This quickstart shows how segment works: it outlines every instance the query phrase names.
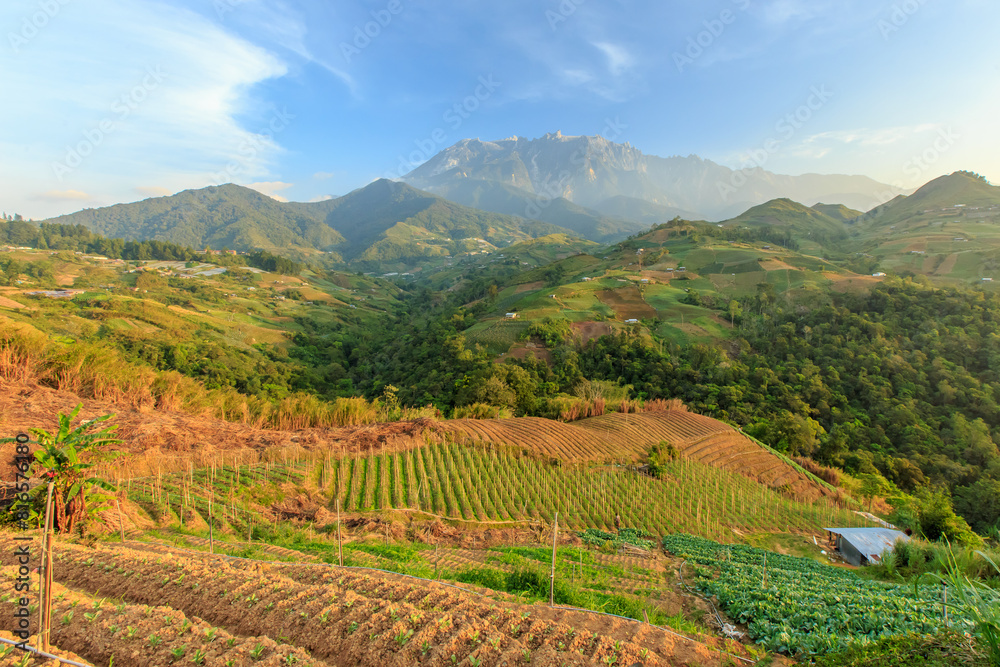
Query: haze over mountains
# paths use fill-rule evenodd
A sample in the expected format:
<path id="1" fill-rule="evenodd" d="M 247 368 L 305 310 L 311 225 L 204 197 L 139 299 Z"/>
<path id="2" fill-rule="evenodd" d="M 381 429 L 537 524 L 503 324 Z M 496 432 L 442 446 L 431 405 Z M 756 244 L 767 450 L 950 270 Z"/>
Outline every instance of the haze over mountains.
<path id="1" fill-rule="evenodd" d="M 339 198 L 311 203 L 280 202 L 249 188 L 230 184 L 75 213 L 50 220 L 58 223 L 81 224 L 105 236 L 134 240 L 163 240 L 197 248 L 263 249 L 299 259 L 323 253 L 328 260 L 374 271 L 384 266 L 415 267 L 429 260 L 446 260 L 456 255 L 488 251 L 555 233 L 603 244 L 612 243 L 678 216 L 691 221 L 713 217 L 701 214 L 713 210 L 720 225 L 774 228 L 811 243 L 840 244 L 859 221 L 867 229 L 919 216 L 925 209 L 942 209 L 959 204 L 989 208 L 1000 204 L 1000 190 L 974 174 L 961 172 L 936 179 L 914 193 L 874 207 L 849 205 L 889 188 L 863 176 L 780 176 L 758 169 L 747 175 L 696 157 L 660 158 L 646 155 L 627 144 L 616 144 L 599 137 L 565 137 L 557 133 L 536 140 L 514 139 L 497 142 L 465 140 L 445 150 L 405 177 L 406 182 L 379 180 Z M 754 203 L 727 204 L 719 194 L 732 184 L 733 175 L 745 175 L 747 184 L 735 192 Z M 717 217 L 734 206 L 731 217 Z"/>
<path id="2" fill-rule="evenodd" d="M 473 206 L 472 190 L 480 201 L 491 205 L 495 198 L 484 194 L 484 190 L 517 192 L 524 198 L 520 214 L 545 220 L 552 205 L 545 202 L 561 199 L 613 216 L 642 205 L 632 200 L 664 207 L 663 213 L 696 219 L 723 220 L 769 200 L 786 197 L 810 206 L 817 203 L 838 204 L 865 211 L 879 204 L 891 187 L 864 176 L 805 174 L 801 176 L 778 175 L 759 168 L 736 171 L 696 156 L 664 158 L 645 154 L 629 144 L 617 144 L 601 136 L 565 136 L 558 132 L 535 139 L 516 137 L 495 142 L 469 138 L 447 148 L 404 177 L 409 184 Z M 767 153 L 763 150 L 757 162 L 766 165 Z M 472 189 L 469 182 L 485 182 Z"/>

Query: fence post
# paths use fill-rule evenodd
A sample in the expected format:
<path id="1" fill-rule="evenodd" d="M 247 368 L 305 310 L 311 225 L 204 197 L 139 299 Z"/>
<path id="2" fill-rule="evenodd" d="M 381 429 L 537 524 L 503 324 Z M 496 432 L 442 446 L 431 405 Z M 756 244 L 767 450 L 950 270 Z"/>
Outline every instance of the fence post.
<path id="1" fill-rule="evenodd" d="M 558 512 L 556 512 L 554 516 L 553 533 L 552 558 L 550 576 L 550 606 L 554 606 L 554 583 L 555 573 L 557 536 L 558 526 Z"/>
<path id="2" fill-rule="evenodd" d="M 116 494 L 116 502 L 118 513 L 120 531 L 120 535 L 122 544 L 124 544 L 125 540 L 125 535 L 123 525 L 122 511 L 120 501 Z"/>
<path id="3" fill-rule="evenodd" d="M 45 531 L 43 538 L 43 548 L 44 588 L 42 606 L 42 612 L 39 643 L 43 651 L 48 651 L 51 625 L 52 589 L 53 582 L 52 571 L 52 555 L 53 541 L 51 535 L 54 523 L 52 497 L 53 491 L 53 483 L 48 481 L 46 508 Z"/>
<path id="4" fill-rule="evenodd" d="M 213 530 L 214 526 L 213 505 L 211 498 L 209 501 L 209 531 L 210 553 L 214 555 L 214 534 Z"/>
<path id="5" fill-rule="evenodd" d="M 338 497 L 337 502 L 337 531 L 338 547 L 339 565 L 343 567 L 342 539 L 341 534 L 340 502 Z"/>

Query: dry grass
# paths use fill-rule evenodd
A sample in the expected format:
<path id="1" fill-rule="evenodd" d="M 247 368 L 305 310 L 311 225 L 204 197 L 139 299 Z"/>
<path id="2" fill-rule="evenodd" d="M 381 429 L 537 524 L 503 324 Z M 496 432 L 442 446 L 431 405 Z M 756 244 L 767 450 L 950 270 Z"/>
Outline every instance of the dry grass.
<path id="1" fill-rule="evenodd" d="M 301 392 L 276 403 L 239 393 L 232 389 L 207 389 L 197 381 L 172 371 L 161 371 L 128 362 L 115 350 L 95 344 L 79 342 L 68 344 L 54 342 L 29 327 L 0 322 L 0 378 L 15 383 L 40 385 L 140 411 L 152 409 L 185 413 L 201 417 L 213 417 L 254 427 L 287 430 L 312 428 L 357 426 L 385 421 L 434 417 L 435 411 L 429 408 L 390 408 L 377 400 L 369 401 L 363 398 L 341 398 L 331 402 Z"/>

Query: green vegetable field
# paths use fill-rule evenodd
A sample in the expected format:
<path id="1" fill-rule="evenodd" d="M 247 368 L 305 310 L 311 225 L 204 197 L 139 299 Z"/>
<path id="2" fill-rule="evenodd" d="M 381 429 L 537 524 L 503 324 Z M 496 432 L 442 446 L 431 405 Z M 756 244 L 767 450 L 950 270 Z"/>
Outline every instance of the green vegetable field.
<path id="1" fill-rule="evenodd" d="M 696 588 L 717 598 L 720 608 L 734 621 L 747 626 L 750 637 L 770 650 L 793 654 L 817 655 L 844 648 L 851 644 L 911 633 L 930 634 L 945 628 L 940 587 L 884 583 L 862 578 L 852 571 L 829 566 L 810 559 L 783 555 L 744 545 L 723 545 L 700 537 L 678 534 L 665 537 L 662 544 L 667 551 L 692 563 Z M 972 629 L 967 621 L 951 615 L 949 626 L 961 631 Z"/>

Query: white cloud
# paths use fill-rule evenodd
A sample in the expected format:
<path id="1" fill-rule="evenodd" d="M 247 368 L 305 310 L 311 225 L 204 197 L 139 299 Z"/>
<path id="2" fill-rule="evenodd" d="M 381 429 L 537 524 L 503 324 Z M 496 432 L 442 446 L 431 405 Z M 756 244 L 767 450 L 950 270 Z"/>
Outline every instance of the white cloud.
<path id="1" fill-rule="evenodd" d="M 317 203 L 334 199 L 335 197 L 331 195 L 324 195 L 316 197 L 309 200 L 310 203 Z"/>
<path id="2" fill-rule="evenodd" d="M 5 97 L 25 102 L 4 107 L 5 123 L 0 132 L 0 151 L 6 158 L 0 168 L 0 177 L 13 191 L 74 190 L 90 192 L 98 205 L 126 200 L 138 193 L 136 182 L 156 182 L 176 190 L 210 185 L 213 176 L 234 162 L 239 168 L 233 180 L 268 176 L 268 167 L 279 150 L 276 141 L 259 138 L 244 128 L 244 123 L 256 132 L 257 121 L 239 119 L 262 118 L 259 125 L 266 128 L 270 113 L 248 94 L 255 84 L 284 74 L 287 66 L 271 53 L 227 32 L 194 12 L 150 0 L 93 0 L 87 3 L 68 3 L 20 52 L 0 51 Z M 16 201 L 9 205 L 37 218 L 68 212 L 68 207 Z M 35 3 L 18 1 L 0 6 L 0 23 L 15 24 Z"/>
<path id="3" fill-rule="evenodd" d="M 270 182 L 259 182 L 247 184 L 246 187 L 253 189 L 274 199 L 281 202 L 288 202 L 288 199 L 274 193 L 291 188 L 294 184 L 278 181 L 272 181 Z"/>

